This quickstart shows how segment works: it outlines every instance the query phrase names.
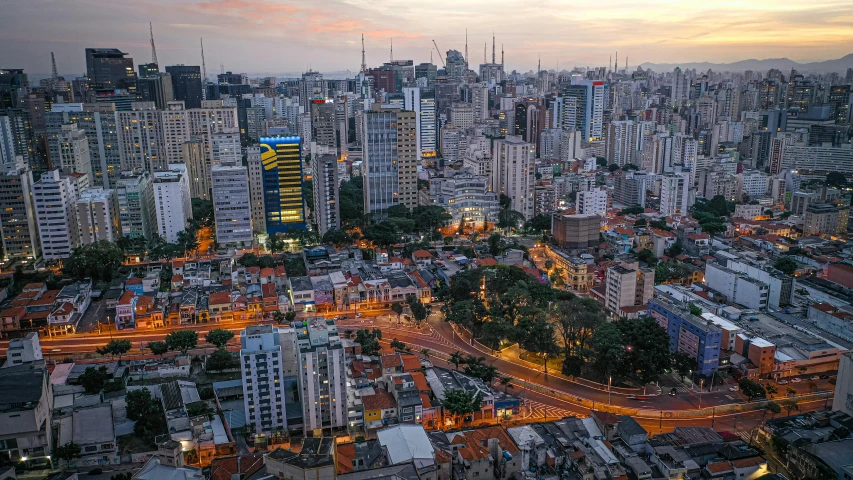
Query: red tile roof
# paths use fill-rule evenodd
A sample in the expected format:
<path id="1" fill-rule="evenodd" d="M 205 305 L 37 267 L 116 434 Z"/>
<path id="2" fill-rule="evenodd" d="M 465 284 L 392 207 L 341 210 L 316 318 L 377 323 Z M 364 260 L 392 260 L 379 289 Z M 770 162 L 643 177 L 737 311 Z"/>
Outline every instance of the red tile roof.
<path id="1" fill-rule="evenodd" d="M 125 283 L 126 287 L 128 285 L 139 285 L 143 284 L 142 279 L 135 277 L 131 278 L 129 278 Z"/>
<path id="2" fill-rule="evenodd" d="M 267 267 L 269 268 L 264 268 L 260 270 L 260 275 L 263 277 L 267 277 L 274 276 L 276 271 L 272 268 Z"/>
<path id="3" fill-rule="evenodd" d="M 218 305 L 231 304 L 231 296 L 229 292 L 214 292 L 209 297 L 209 305 Z"/>
<path id="4" fill-rule="evenodd" d="M 395 408 L 397 404 L 393 395 L 381 389 L 376 389 L 376 393 L 373 395 L 362 396 L 363 409 L 366 411 Z"/>
<path id="5" fill-rule="evenodd" d="M 490 258 L 477 259 L 477 264 L 482 267 L 494 266 L 498 264 L 498 262 L 496 259 L 489 257 Z"/>
<path id="6" fill-rule="evenodd" d="M 395 353 L 391 354 L 387 354 L 382 356 L 380 361 L 383 368 L 394 367 L 402 367 L 403 365 L 402 361 L 399 354 Z"/>
<path id="7" fill-rule="evenodd" d="M 414 371 L 409 373 L 413 380 L 415 386 L 418 390 L 423 392 L 431 390 L 427 382 L 423 373 L 419 371 Z"/>
<path id="8" fill-rule="evenodd" d="M 210 480 L 230 480 L 236 476 L 238 478 L 247 478 L 261 470 L 264 466 L 264 455 L 259 453 L 226 457 L 217 457 L 212 460 L 210 468 Z"/>
<path id="9" fill-rule="evenodd" d="M 731 464 L 727 461 L 720 461 L 716 462 L 708 463 L 706 467 L 709 472 L 713 474 L 719 474 L 725 472 L 732 471 L 733 469 Z"/>
<path id="10" fill-rule="evenodd" d="M 422 250 L 417 250 L 413 252 L 413 256 L 418 259 L 427 259 L 432 258 L 432 256 L 428 251 L 424 250 L 420 249 Z"/>
<path id="11" fill-rule="evenodd" d="M 120 298 L 118 302 L 118 305 L 129 305 L 134 297 L 135 297 L 135 293 L 131 291 L 125 291 Z"/>
<path id="12" fill-rule="evenodd" d="M 269 298 L 278 297 L 274 284 L 268 283 L 262 285 L 262 296 L 265 298 Z"/>
<path id="13" fill-rule="evenodd" d="M 766 463 L 766 459 L 760 456 L 754 456 L 752 457 L 744 458 L 732 461 L 731 463 L 734 468 L 747 468 L 757 466 Z"/>
<path id="14" fill-rule="evenodd" d="M 339 475 L 353 472 L 354 470 L 353 462 L 356 458 L 356 452 L 355 443 L 348 443 L 344 444 L 336 444 L 336 473 Z"/>
<path id="15" fill-rule="evenodd" d="M 419 359 L 414 355 L 403 354 L 399 356 L 402 358 L 403 370 L 407 372 L 418 371 L 421 367 Z"/>
<path id="16" fill-rule="evenodd" d="M 22 307 L 11 307 L 13 308 L 8 308 L 0 312 L 0 317 L 13 317 L 22 318 L 26 313 L 26 309 Z"/>

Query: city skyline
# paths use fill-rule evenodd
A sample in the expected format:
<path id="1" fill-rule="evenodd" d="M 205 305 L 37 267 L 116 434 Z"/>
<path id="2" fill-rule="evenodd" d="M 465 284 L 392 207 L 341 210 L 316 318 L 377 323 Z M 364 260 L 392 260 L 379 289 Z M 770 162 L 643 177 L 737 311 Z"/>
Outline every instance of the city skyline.
<path id="1" fill-rule="evenodd" d="M 130 54 L 137 65 L 150 61 L 148 21 L 153 23 L 160 65 L 201 64 L 199 37 L 204 37 L 209 78 L 221 69 L 258 74 L 291 73 L 311 69 L 327 72 L 358 69 L 361 56 L 360 35 L 364 33 L 368 65 L 377 65 L 390 59 L 392 37 L 395 57 L 425 62 L 441 63 L 431 43 L 435 39 L 443 56 L 448 49 L 464 50 L 466 27 L 470 62 L 480 63 L 480 48 L 486 46 L 491 59 L 492 30 L 497 37 L 497 50 L 505 49 L 507 70 L 535 71 L 540 54 L 543 69 L 604 66 L 618 50 L 620 67 L 624 67 L 627 56 L 631 70 L 639 63 L 731 62 L 743 60 L 785 57 L 802 61 L 834 60 L 850 53 L 853 36 L 853 4 L 828 0 L 805 4 L 789 1 L 728 2 L 708 6 L 699 2 L 656 2 L 652 4 L 618 0 L 592 6 L 569 5 L 562 1 L 544 1 L 530 6 L 474 0 L 460 4 L 443 1 L 414 5 L 397 1 L 326 0 L 308 5 L 295 0 L 183 0 L 177 3 L 158 0 L 106 5 L 89 0 L 73 4 L 42 1 L 37 9 L 30 4 L 7 3 L 0 35 L 9 45 L 0 61 L 4 68 L 22 68 L 36 75 L 50 71 L 50 52 L 55 52 L 60 73 L 84 72 L 83 47 L 116 47 Z"/>

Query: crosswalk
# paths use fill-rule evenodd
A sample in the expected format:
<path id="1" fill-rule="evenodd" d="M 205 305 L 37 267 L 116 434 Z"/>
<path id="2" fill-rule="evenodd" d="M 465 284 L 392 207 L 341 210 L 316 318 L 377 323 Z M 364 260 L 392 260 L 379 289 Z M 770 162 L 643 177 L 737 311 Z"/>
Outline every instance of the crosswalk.
<path id="1" fill-rule="evenodd" d="M 534 401 L 528 400 L 527 401 L 529 412 L 529 418 L 561 418 L 575 415 L 574 413 L 567 410 Z M 527 416 L 526 412 L 524 416 Z"/>

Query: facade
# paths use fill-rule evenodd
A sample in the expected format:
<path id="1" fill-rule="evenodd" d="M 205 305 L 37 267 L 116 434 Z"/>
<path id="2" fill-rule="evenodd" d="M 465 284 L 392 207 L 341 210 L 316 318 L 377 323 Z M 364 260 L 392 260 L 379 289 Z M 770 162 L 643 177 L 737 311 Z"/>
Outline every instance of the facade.
<path id="1" fill-rule="evenodd" d="M 150 173 L 140 169 L 136 172 L 124 172 L 115 182 L 121 232 L 121 236 L 132 238 L 144 238 L 150 241 L 156 229 L 155 225 L 156 220 L 153 184 Z"/>
<path id="2" fill-rule="evenodd" d="M 174 95 L 174 99 L 185 103 L 186 108 L 201 108 L 201 102 L 203 98 L 201 71 L 200 66 L 176 65 L 174 66 L 166 66 L 165 70 L 171 77 L 172 87 Z"/>
<path id="3" fill-rule="evenodd" d="M 248 176 L 246 167 L 238 166 L 213 165 L 211 173 L 212 196 L 216 231 L 217 243 L 225 245 L 250 245 L 253 239 L 252 218 Z"/>
<path id="4" fill-rule="evenodd" d="M 609 311 L 622 317 L 628 317 L 635 313 L 624 307 L 645 306 L 652 297 L 654 292 L 654 270 L 649 268 L 641 268 L 637 262 L 627 262 L 623 261 L 622 264 L 608 268 L 606 273 L 605 308 Z"/>
<path id="5" fill-rule="evenodd" d="M 183 162 L 186 166 L 192 198 L 198 198 L 206 200 L 210 200 L 210 166 L 206 163 L 204 155 L 204 147 L 202 143 L 199 139 L 195 139 L 183 143 L 181 147 Z"/>
<path id="6" fill-rule="evenodd" d="M 115 190 L 96 187 L 84 190 L 74 205 L 77 232 L 80 244 L 85 245 L 101 241 L 115 242 L 121 235 L 122 230 L 120 224 L 118 199 Z"/>
<path id="7" fill-rule="evenodd" d="M 666 328 L 670 338 L 670 352 L 680 351 L 697 360 L 696 374 L 711 375 L 718 369 L 722 337 L 722 332 L 720 328 L 711 322 L 693 315 L 689 311 L 688 306 L 666 293 L 656 292 L 655 297 L 649 301 L 648 307 L 649 315 L 655 319 L 662 327 Z"/>
<path id="8" fill-rule="evenodd" d="M 47 133 L 49 157 L 55 166 L 60 155 L 59 136 L 63 124 L 75 124 L 86 133 L 88 139 L 92 173 L 91 181 L 93 185 L 101 185 L 105 188 L 114 188 L 116 180 L 122 170 L 117 128 L 115 106 L 111 104 L 98 104 L 67 103 L 51 105 L 51 111 L 45 114 L 45 118 Z"/>
<path id="9" fill-rule="evenodd" d="M 495 141 L 492 172 L 492 192 L 503 194 L 512 200 L 511 209 L 521 213 L 527 221 L 534 216 L 534 185 L 535 179 L 534 144 L 523 142 L 519 136 L 507 136 L 509 137 Z"/>
<path id="10" fill-rule="evenodd" d="M 430 200 L 431 204 L 443 207 L 452 217 L 452 223 L 457 224 L 463 221 L 470 226 L 477 227 L 484 222 L 498 222 L 500 207 L 496 193 L 490 191 L 489 178 L 473 173 L 470 169 L 463 169 L 456 171 L 448 169 L 444 177 L 433 177 L 430 182 Z"/>
<path id="11" fill-rule="evenodd" d="M 293 337 L 291 329 L 282 329 L 268 325 L 246 327 L 241 336 L 240 362 L 241 366 L 245 417 L 247 426 L 253 426 L 256 433 L 287 430 L 286 401 L 288 393 L 285 390 L 285 369 L 293 374 L 295 368 L 293 354 Z"/>
<path id="12" fill-rule="evenodd" d="M 607 191 L 601 188 L 596 188 L 591 190 L 580 192 L 577 195 L 577 212 L 584 215 L 593 214 L 601 216 L 606 215 L 607 207 L 607 199 L 608 195 Z"/>
<path id="13" fill-rule="evenodd" d="M 614 187 L 614 201 L 625 206 L 633 206 L 638 205 L 645 208 L 646 200 L 646 192 L 653 187 L 654 177 L 646 172 L 637 172 L 629 170 L 623 172 L 615 178 Z"/>
<path id="14" fill-rule="evenodd" d="M 853 416 L 853 353 L 844 353 L 839 359 L 838 373 L 837 378 L 832 406 L 832 411 L 842 411 L 847 414 Z"/>
<path id="15" fill-rule="evenodd" d="M 59 162 L 58 166 L 63 174 L 69 175 L 73 173 L 79 173 L 88 175 L 91 182 L 92 179 L 92 165 L 89 147 L 89 142 L 85 132 L 74 124 L 62 125 L 58 137 Z"/>
<path id="16" fill-rule="evenodd" d="M 346 428 L 347 424 L 347 370 L 344 350 L 334 320 L 327 320 L 322 317 L 313 317 L 308 320 L 307 324 L 297 331 L 297 341 L 299 360 L 299 384 L 302 400 L 305 433 L 314 432 L 316 436 L 321 436 L 324 429 Z"/>
<path id="17" fill-rule="evenodd" d="M 807 207 L 805 215 L 803 230 L 804 235 L 834 235 L 846 233 L 849 219 L 849 207 L 842 205 L 838 206 L 831 204 L 812 204 Z"/>
<path id="18" fill-rule="evenodd" d="M 636 141 L 635 136 L 637 128 L 637 124 L 630 120 L 610 122 L 607 140 L 607 158 L 608 164 L 615 164 L 622 166 L 631 163 L 639 163 L 635 161 Z"/>
<path id="19" fill-rule="evenodd" d="M 364 190 L 365 212 L 376 215 L 378 219 L 383 219 L 389 207 L 396 205 L 403 205 L 410 209 L 418 206 L 417 179 L 418 151 L 417 146 L 417 117 L 414 112 L 406 111 L 396 108 L 384 108 L 380 105 L 374 105 L 374 109 L 363 114 L 365 137 L 363 155 L 363 167 L 365 171 L 365 186 Z"/>
<path id="20" fill-rule="evenodd" d="M 712 262 L 706 264 L 705 282 L 708 287 L 719 292 L 727 297 L 731 301 L 752 309 L 766 309 L 769 302 L 769 286 L 764 282 L 751 278 L 747 275 Z"/>
<path id="21" fill-rule="evenodd" d="M 2 239 L 3 259 L 19 258 L 33 260 L 41 256 L 41 246 L 38 234 L 38 225 L 36 221 L 36 211 L 32 194 L 33 182 L 32 171 L 22 165 L 19 170 L 7 170 L 4 165 L 4 172 L 0 174 L 0 235 Z"/>
<path id="22" fill-rule="evenodd" d="M 600 242 L 601 217 L 595 214 L 585 215 L 576 214 L 574 215 L 559 215 L 555 214 L 552 218 L 552 233 L 556 244 L 562 248 L 569 250 L 585 250 L 597 247 Z"/>
<path id="23" fill-rule="evenodd" d="M 301 137 L 272 137 L 261 139 L 260 153 L 263 171 L 264 206 L 266 233 L 283 233 L 290 229 L 305 230 L 305 213 L 303 199 L 302 176 L 302 158 L 301 153 L 302 141 Z"/>
<path id="24" fill-rule="evenodd" d="M 661 182 L 660 206 L 659 210 L 662 215 L 669 216 L 686 216 L 691 205 L 691 185 L 689 185 L 689 174 L 685 172 L 664 174 L 660 176 Z"/>
<path id="25" fill-rule="evenodd" d="M 48 370 L 43 360 L 36 361 L 2 369 L 0 377 L 0 422 L 3 426 L 0 436 L 0 444 L 4 445 L 2 454 L 11 462 L 19 463 L 28 459 L 35 460 L 49 456 L 54 445 L 52 422 L 53 404 L 54 397 Z"/>
<path id="26" fill-rule="evenodd" d="M 435 157 L 437 151 L 436 146 L 437 133 L 436 126 L 436 109 L 434 96 L 425 96 L 422 89 L 417 87 L 407 87 L 403 88 L 404 102 L 404 109 L 415 112 L 416 118 L 416 134 L 417 141 L 418 159 Z"/>
<path id="27" fill-rule="evenodd" d="M 239 132 L 219 132 L 211 134 L 211 166 L 222 165 L 230 166 L 241 165 L 242 161 L 240 138 Z"/>
<path id="28" fill-rule="evenodd" d="M 87 81 L 92 88 L 108 90 L 115 89 L 125 89 L 135 91 L 136 85 L 136 76 L 132 58 L 124 58 L 127 54 L 113 48 L 85 48 Z"/>
<path id="29" fill-rule="evenodd" d="M 324 235 L 328 230 L 341 228 L 340 217 L 338 165 L 338 157 L 331 151 L 325 152 L 319 147 L 312 155 L 312 165 L 314 218 L 317 224 L 320 236 Z"/>
<path id="30" fill-rule="evenodd" d="M 167 243 L 176 243 L 178 232 L 185 231 L 187 226 L 187 220 L 192 218 L 192 212 L 189 179 L 185 165 L 176 164 L 169 166 L 169 171 L 155 172 L 153 180 L 153 193 L 157 228 L 157 232 Z"/>
<path id="31" fill-rule="evenodd" d="M 264 170 L 259 147 L 249 147 L 247 153 L 247 160 L 249 187 L 253 230 L 256 233 L 266 233 L 266 228 L 265 208 L 264 199 Z"/>
<path id="32" fill-rule="evenodd" d="M 133 102 L 131 111 L 122 111 L 116 112 L 116 124 L 117 136 L 121 166 L 121 171 L 132 171 L 138 168 L 142 168 L 151 173 L 166 168 L 162 124 L 160 116 L 161 112 L 157 110 L 153 102 Z"/>
<path id="33" fill-rule="evenodd" d="M 43 257 L 48 260 L 53 260 L 69 258 L 73 249 L 78 245 L 77 226 L 74 205 L 76 197 L 69 177 L 60 175 L 59 170 L 53 170 L 43 174 L 38 182 L 33 185 L 33 196 L 36 215 L 38 219 L 39 236 L 41 243 Z"/>

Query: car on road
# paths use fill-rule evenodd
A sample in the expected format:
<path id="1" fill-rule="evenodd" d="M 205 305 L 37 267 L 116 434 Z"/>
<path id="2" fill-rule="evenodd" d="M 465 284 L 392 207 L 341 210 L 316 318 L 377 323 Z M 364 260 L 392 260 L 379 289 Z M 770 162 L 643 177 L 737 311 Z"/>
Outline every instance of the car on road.
<path id="1" fill-rule="evenodd" d="M 781 385 L 784 385 L 789 383 L 789 381 L 785 379 L 779 379 L 777 383 Z"/>
<path id="2" fill-rule="evenodd" d="M 361 318 L 362 316 L 362 314 L 360 313 L 356 313 L 355 318 Z"/>
<path id="3" fill-rule="evenodd" d="M 740 391 L 739 390 L 739 386 L 736 385 L 729 388 L 729 391 L 734 392 Z"/>
<path id="4" fill-rule="evenodd" d="M 795 377 L 790 380 L 793 383 L 797 383 L 802 382 L 802 379 L 798 377 Z"/>
<path id="5" fill-rule="evenodd" d="M 676 396 L 677 394 L 677 389 L 672 387 L 669 393 L 670 396 Z"/>
<path id="6" fill-rule="evenodd" d="M 814 375 L 810 377 L 810 380 L 815 381 L 820 379 L 821 377 L 817 375 Z"/>

